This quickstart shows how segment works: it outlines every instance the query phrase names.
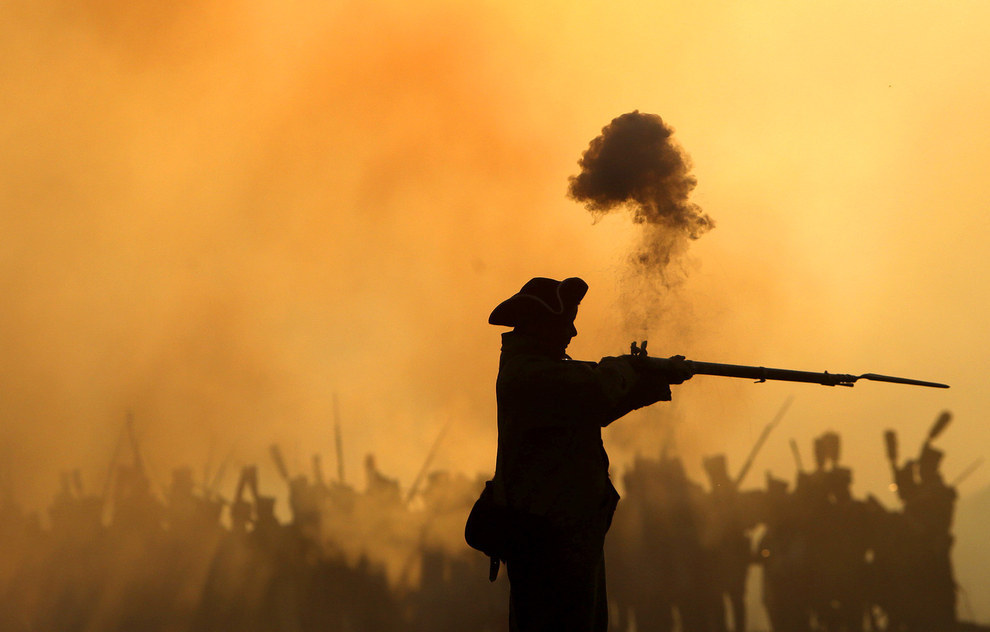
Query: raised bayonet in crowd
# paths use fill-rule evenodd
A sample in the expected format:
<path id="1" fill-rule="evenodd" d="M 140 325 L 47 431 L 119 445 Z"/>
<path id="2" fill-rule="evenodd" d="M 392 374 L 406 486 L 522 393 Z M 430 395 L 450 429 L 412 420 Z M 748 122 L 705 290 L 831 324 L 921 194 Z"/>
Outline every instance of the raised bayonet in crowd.
<path id="1" fill-rule="evenodd" d="M 957 487 L 984 463 L 984 457 L 980 457 L 975 460 L 961 473 L 950 483 L 950 487 Z"/>
<path id="2" fill-rule="evenodd" d="M 279 445 L 272 443 L 269 448 L 270 454 L 278 472 L 283 481 L 288 482 L 290 481 L 290 476 L 283 456 Z"/>
<path id="3" fill-rule="evenodd" d="M 953 418 L 951 412 L 946 410 L 947 411 L 942 411 L 933 424 L 919 452 L 919 460 L 926 447 L 930 446 L 932 441 L 942 434 Z"/>
<path id="4" fill-rule="evenodd" d="M 792 454 L 793 454 L 796 466 L 798 472 L 804 472 L 804 467 L 799 448 L 795 439 L 791 437 L 789 441 Z"/>
<path id="5" fill-rule="evenodd" d="M 346 483 L 345 478 L 344 455 L 342 441 L 341 424 L 341 420 L 338 397 L 334 393 L 333 400 L 334 422 L 335 446 L 337 455 L 338 479 L 341 484 Z"/>
<path id="6" fill-rule="evenodd" d="M 734 482 L 736 488 L 739 488 L 746 475 L 754 462 L 756 457 L 772 430 L 779 424 L 793 400 L 793 397 L 789 397 L 775 416 L 765 427 L 755 443 Z"/>
<path id="7" fill-rule="evenodd" d="M 679 358 L 694 375 L 708 375 L 752 379 L 761 383 L 769 380 L 811 383 L 830 386 L 853 386 L 859 379 L 937 388 L 949 388 L 947 384 L 869 373 L 859 375 L 824 372 L 814 372 L 756 366 L 703 362 Z M 646 356 L 646 344 L 644 340 L 638 347 L 634 342 L 630 348 L 633 356 Z M 657 358 L 661 363 L 667 359 Z M 659 364 L 658 369 L 664 370 Z"/>
<path id="8" fill-rule="evenodd" d="M 443 427 L 434 442 L 429 452 L 423 465 L 420 469 L 406 496 L 407 503 L 415 498 L 424 479 L 435 457 L 439 447 L 447 431 L 452 423 L 453 419 L 449 419 Z"/>

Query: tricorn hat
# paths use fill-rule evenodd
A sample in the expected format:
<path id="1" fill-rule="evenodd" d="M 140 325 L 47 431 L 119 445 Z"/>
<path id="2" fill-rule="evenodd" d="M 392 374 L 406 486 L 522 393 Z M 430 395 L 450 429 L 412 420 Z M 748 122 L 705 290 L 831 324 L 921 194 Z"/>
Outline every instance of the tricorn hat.
<path id="1" fill-rule="evenodd" d="M 523 323 L 548 317 L 561 316 L 569 310 L 576 308 L 588 290 L 588 283 L 577 277 L 568 278 L 561 281 L 540 277 L 536 277 L 527 282 L 516 294 L 499 304 L 492 312 L 489 318 L 489 324 L 516 327 Z"/>

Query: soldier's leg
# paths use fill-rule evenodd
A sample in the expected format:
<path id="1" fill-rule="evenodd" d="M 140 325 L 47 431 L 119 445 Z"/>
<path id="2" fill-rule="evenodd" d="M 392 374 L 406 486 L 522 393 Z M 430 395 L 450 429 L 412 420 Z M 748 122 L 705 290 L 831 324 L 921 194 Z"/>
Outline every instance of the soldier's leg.
<path id="1" fill-rule="evenodd" d="M 516 632 L 539 632 L 565 630 L 576 632 L 607 632 L 607 602 L 605 593 L 604 562 L 601 548 L 588 550 L 582 538 L 569 534 L 565 537 L 542 538 L 507 562 L 507 568 L 510 585 L 510 629 Z"/>

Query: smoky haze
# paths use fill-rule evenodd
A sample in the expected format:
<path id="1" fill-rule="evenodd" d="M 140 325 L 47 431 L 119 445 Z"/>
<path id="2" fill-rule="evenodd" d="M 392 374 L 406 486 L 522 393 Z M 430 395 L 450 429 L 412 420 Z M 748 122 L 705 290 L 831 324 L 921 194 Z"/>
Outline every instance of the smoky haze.
<path id="1" fill-rule="evenodd" d="M 321 452 L 326 472 L 335 473 L 332 394 L 339 395 L 347 481 L 361 488 L 363 455 L 373 451 L 383 472 L 409 485 L 448 418 L 454 421 L 433 466 L 490 473 L 494 457 L 494 385 L 499 332 L 484 322 L 491 309 L 533 276 L 582 276 L 592 288 L 582 305 L 572 356 L 590 359 L 623 352 L 632 337 L 649 339 L 652 354 L 813 370 L 873 371 L 952 383 L 948 395 L 892 388 L 802 389 L 783 427 L 768 443 L 753 471 L 793 472 L 785 438 L 793 434 L 804 445 L 828 426 L 843 431 L 859 491 L 884 490 L 889 480 L 878 440 L 889 419 L 920 432 L 932 412 L 950 406 L 970 423 L 947 437 L 952 466 L 972 461 L 987 432 L 976 421 L 985 407 L 986 289 L 975 272 L 985 268 L 986 94 L 973 95 L 988 62 L 978 2 L 952 9 L 889 2 L 889 9 L 757 3 L 727 11 L 719 5 L 622 4 L 577 13 L 562 3 L 333 3 L 14 0 L 0 5 L 0 140 L 0 289 L 0 479 L 27 506 L 44 509 L 57 487 L 60 469 L 79 466 L 87 490 L 101 489 L 128 410 L 133 412 L 136 436 L 159 487 L 177 464 L 213 472 L 229 458 L 221 488 L 229 494 L 239 465 L 259 462 L 261 493 L 284 495 L 285 486 L 267 458 L 270 443 L 282 445 L 290 475 L 305 471 L 311 453 Z M 673 224 L 630 221 L 615 210 L 589 215 L 560 192 L 584 144 L 610 117 L 635 107 L 663 113 L 694 160 L 701 185 L 677 187 L 717 214 L 719 231 L 675 230 L 665 279 L 687 279 L 664 293 L 639 294 L 642 273 L 628 261 L 646 231 L 667 237 Z M 617 474 L 630 453 L 654 456 L 670 440 L 696 472 L 701 454 L 725 450 L 734 469 L 791 389 L 787 385 L 698 378 L 679 387 L 673 403 L 607 429 L 606 442 Z M 686 419 L 676 438 L 650 415 Z M 969 484 L 986 484 L 986 467 Z"/>
<path id="2" fill-rule="evenodd" d="M 87 489 L 101 488 L 126 414 L 132 411 L 139 443 L 160 486 L 175 465 L 193 465 L 196 472 L 230 454 L 227 487 L 239 463 L 262 463 L 261 487 L 271 493 L 284 491 L 266 455 L 269 442 L 281 443 L 293 473 L 305 469 L 311 453 L 320 452 L 335 473 L 332 394 L 339 393 L 347 477 L 360 487 L 363 454 L 375 451 L 385 472 L 407 482 L 417 473 L 437 432 L 450 417 L 459 420 L 448 440 L 469 446 L 435 465 L 483 471 L 494 456 L 485 444 L 492 366 L 482 362 L 478 339 L 495 293 L 480 289 L 517 283 L 522 271 L 498 261 L 503 250 L 529 252 L 536 241 L 495 210 L 541 203 L 542 164 L 528 156 L 535 138 L 498 106 L 499 83 L 478 42 L 490 37 L 479 16 L 443 11 L 404 16 L 356 5 L 286 10 L 251 2 L 232 15 L 224 2 L 165 7 L 51 3 L 8 3 L 0 31 L 7 90 L 0 127 L 6 148 L 0 178 L 3 309 L 0 369 L 3 459 L 25 505 L 45 505 L 62 467 L 81 466 Z M 478 234 L 503 236 L 481 244 Z"/>
<path id="3" fill-rule="evenodd" d="M 656 279 L 634 266 L 613 271 L 601 246 L 616 238 L 623 262 L 642 243 L 653 245 L 641 262 L 683 275 L 684 261 L 667 259 L 711 224 L 685 197 L 694 186 L 684 157 L 657 116 L 636 114 L 620 117 L 625 133 L 648 127 L 640 176 L 626 196 L 641 206 L 633 232 L 576 214 L 558 189 L 573 161 L 573 137 L 529 110 L 540 93 L 515 69 L 513 44 L 484 11 L 459 11 L 441 6 L 414 11 L 361 5 L 284 8 L 253 1 L 233 12 L 222 2 L 165 7 L 51 1 L 5 5 L 0 66 L 10 87 L 0 124 L 5 144 L 0 181 L 4 310 L 0 315 L 0 434 L 7 479 L 27 506 L 44 507 L 64 467 L 80 467 L 87 490 L 102 489 L 127 413 L 133 413 L 136 438 L 159 490 L 175 466 L 192 466 L 200 479 L 216 478 L 220 462 L 228 462 L 220 487 L 229 489 L 240 464 L 259 463 L 262 493 L 283 494 L 285 489 L 267 454 L 271 442 L 282 446 L 291 475 L 306 471 L 311 454 L 322 453 L 327 472 L 336 472 L 332 396 L 339 395 L 347 482 L 363 485 L 362 458 L 373 451 L 383 471 L 406 484 L 417 475 L 437 434 L 450 418 L 455 421 L 434 466 L 474 473 L 492 470 L 494 457 L 494 381 L 498 331 L 485 324 L 485 314 L 532 276 L 583 276 L 592 285 L 573 350 L 583 358 L 622 353 L 630 339 L 663 335 L 681 344 L 697 314 L 727 329 L 722 292 L 700 301 L 657 290 Z M 665 408 L 613 431 L 615 452 L 655 451 L 669 430 L 653 416 L 668 416 Z M 750 289 L 774 304 L 773 280 Z M 647 280 L 647 301 L 628 275 Z"/>

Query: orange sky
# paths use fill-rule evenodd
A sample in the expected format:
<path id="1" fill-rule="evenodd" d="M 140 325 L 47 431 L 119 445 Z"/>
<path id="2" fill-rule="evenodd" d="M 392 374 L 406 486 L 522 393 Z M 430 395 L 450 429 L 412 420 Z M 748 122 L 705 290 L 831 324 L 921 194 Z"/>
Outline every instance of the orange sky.
<path id="1" fill-rule="evenodd" d="M 100 485 L 126 411 L 132 410 L 150 462 L 163 483 L 174 465 L 266 461 L 268 443 L 278 440 L 299 469 L 316 450 L 332 461 L 332 394 L 340 397 L 350 478 L 359 481 L 362 454 L 374 450 L 384 471 L 410 483 L 443 423 L 455 419 L 436 466 L 488 472 L 494 460 L 494 377 L 499 331 L 485 324 L 489 310 L 532 276 L 582 276 L 590 282 L 571 354 L 587 359 L 621 353 L 637 331 L 622 331 L 619 279 L 638 230 L 621 216 L 597 222 L 564 192 L 589 141 L 615 116 L 636 109 L 661 115 L 694 162 L 695 200 L 718 224 L 692 246 L 683 267 L 687 280 L 669 297 L 651 337 L 651 351 L 705 360 L 853 373 L 875 372 L 949 382 L 949 392 L 865 382 L 851 389 L 699 378 L 675 390 L 675 404 L 608 429 L 605 439 L 617 465 L 634 453 L 655 454 L 669 425 L 695 473 L 700 455 L 724 450 L 737 468 L 763 426 L 791 394 L 795 402 L 754 469 L 753 485 L 768 467 L 785 477 L 794 470 L 786 439 L 796 437 L 810 462 L 810 439 L 828 428 L 840 431 L 859 495 L 871 492 L 893 506 L 881 444 L 884 428 L 899 428 L 904 449 L 918 444 L 941 409 L 953 410 L 957 419 L 940 441 L 949 479 L 986 452 L 990 393 L 984 386 L 990 336 L 983 322 L 990 304 L 986 265 L 990 90 L 986 2 L 506 3 L 226 2 L 155 4 L 116 1 L 15 0 L 0 9 L 0 135 L 0 271 L 5 307 L 0 313 L 0 459 L 25 500 L 54 492 L 59 468 L 80 464 L 91 487 Z M 990 484 L 986 466 L 964 483 L 963 494 Z"/>

